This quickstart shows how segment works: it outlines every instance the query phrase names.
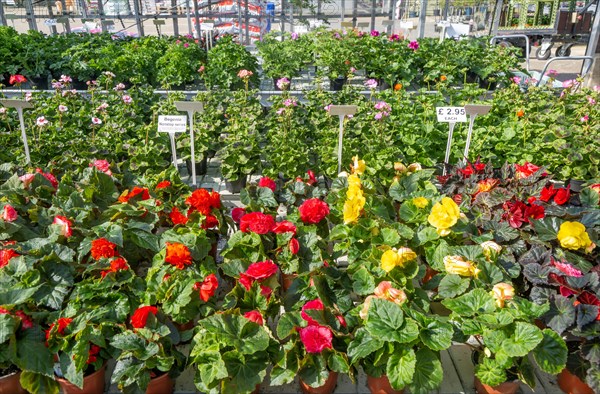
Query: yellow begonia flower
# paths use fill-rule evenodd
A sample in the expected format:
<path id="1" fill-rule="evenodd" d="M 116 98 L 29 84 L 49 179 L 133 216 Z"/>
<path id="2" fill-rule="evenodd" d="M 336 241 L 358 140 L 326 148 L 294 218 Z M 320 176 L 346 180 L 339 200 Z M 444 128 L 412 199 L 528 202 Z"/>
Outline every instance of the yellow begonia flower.
<path id="1" fill-rule="evenodd" d="M 481 270 L 477 269 L 473 262 L 469 261 L 465 261 L 462 256 L 446 256 L 443 260 L 446 272 L 450 274 L 454 274 L 467 277 L 472 276 L 477 276 L 480 271 Z"/>
<path id="2" fill-rule="evenodd" d="M 593 245 L 584 225 L 578 222 L 570 222 L 568 221 L 561 224 L 557 237 L 562 247 L 567 249 L 576 250 L 581 248 L 585 249 Z"/>
<path id="3" fill-rule="evenodd" d="M 417 258 L 416 253 L 409 248 L 403 247 L 399 249 L 395 249 L 388 250 L 382 255 L 381 262 L 381 267 L 384 271 L 389 272 L 393 269 L 398 266 L 402 267 L 408 262 L 413 260 Z"/>
<path id="4" fill-rule="evenodd" d="M 502 247 L 493 241 L 486 241 L 480 244 L 480 245 L 483 249 L 483 253 L 487 260 L 489 260 L 494 256 L 498 255 L 501 251 Z"/>
<path id="5" fill-rule="evenodd" d="M 415 197 L 417 198 L 413 198 L 412 201 L 415 206 L 420 209 L 427 207 L 429 204 L 429 200 L 423 197 Z"/>
<path id="6" fill-rule="evenodd" d="M 450 228 L 456 224 L 460 215 L 460 211 L 458 206 L 451 198 L 445 197 L 433 206 L 430 214 L 428 217 L 428 221 L 432 226 L 436 227 L 437 231 L 440 236 L 444 236 L 450 234 Z"/>
<path id="7" fill-rule="evenodd" d="M 350 200 L 355 198 L 359 198 L 363 197 L 363 194 L 362 189 L 358 186 L 351 185 L 348 189 L 346 195 L 347 200 Z"/>
<path id="8" fill-rule="evenodd" d="M 359 160 L 359 156 L 355 156 L 351 159 L 353 160 L 352 172 L 359 175 L 363 174 L 366 169 L 366 164 L 364 160 Z"/>
<path id="9" fill-rule="evenodd" d="M 344 205 L 343 211 L 344 221 L 345 224 L 355 223 L 358 219 L 362 211 L 366 201 L 362 195 L 362 191 L 359 190 L 360 194 L 351 199 L 347 200 Z"/>
<path id="10" fill-rule="evenodd" d="M 505 305 L 505 301 L 510 300 L 514 297 L 515 293 L 513 286 L 509 284 L 505 283 L 499 283 L 493 286 L 492 293 L 492 297 L 496 300 L 496 304 L 499 308 L 503 308 Z"/>
<path id="11" fill-rule="evenodd" d="M 361 182 L 359 177 L 355 174 L 352 174 L 348 176 L 348 181 L 349 187 L 361 187 Z"/>

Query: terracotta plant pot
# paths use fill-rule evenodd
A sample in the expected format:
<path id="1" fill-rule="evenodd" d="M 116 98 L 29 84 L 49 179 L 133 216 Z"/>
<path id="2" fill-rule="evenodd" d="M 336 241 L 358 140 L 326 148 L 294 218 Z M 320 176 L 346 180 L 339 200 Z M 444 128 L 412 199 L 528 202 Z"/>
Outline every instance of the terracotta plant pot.
<path id="1" fill-rule="evenodd" d="M 337 372 L 333 372 L 329 371 L 329 376 L 324 385 L 317 387 L 312 387 L 306 383 L 300 378 L 300 386 L 302 393 L 307 394 L 329 394 L 333 392 L 337 384 L 338 374 Z"/>
<path id="2" fill-rule="evenodd" d="M 393 389 L 386 374 L 379 377 L 374 377 L 367 375 L 367 385 L 369 389 L 372 394 L 403 394 L 405 390 L 397 390 Z"/>
<path id="3" fill-rule="evenodd" d="M 63 378 L 55 378 L 59 383 L 64 394 L 100 394 L 104 393 L 105 380 L 106 362 L 99 370 L 89 375 L 84 377 L 84 383 L 81 389 L 74 384 Z"/>
<path id="4" fill-rule="evenodd" d="M 483 384 L 476 376 L 474 383 L 476 390 L 478 394 L 516 394 L 520 387 L 520 382 L 517 380 L 513 381 L 505 382 L 499 385 L 492 387 L 488 385 Z"/>
<path id="5" fill-rule="evenodd" d="M 571 394 L 594 394 L 594 391 L 584 382 L 577 376 L 573 374 L 565 368 L 557 376 L 557 381 L 559 386 L 564 393 Z"/>
<path id="6" fill-rule="evenodd" d="M 174 389 L 174 381 L 170 377 L 168 373 L 166 373 L 158 377 L 151 379 L 146 391 L 146 394 L 172 394 Z"/>
<path id="7" fill-rule="evenodd" d="M 27 394 L 27 391 L 23 389 L 21 385 L 19 380 L 20 378 L 21 372 L 17 372 L 4 376 L 0 377 L 0 394 Z"/>

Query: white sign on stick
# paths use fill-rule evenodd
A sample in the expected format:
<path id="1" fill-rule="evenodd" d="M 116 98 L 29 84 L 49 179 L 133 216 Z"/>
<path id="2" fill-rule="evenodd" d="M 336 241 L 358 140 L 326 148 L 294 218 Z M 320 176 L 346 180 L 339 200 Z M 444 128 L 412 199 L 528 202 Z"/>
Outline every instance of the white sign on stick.
<path id="1" fill-rule="evenodd" d="M 186 132 L 187 128 L 187 117 L 182 115 L 159 115 L 158 120 L 158 132 L 177 133 Z"/>
<path id="2" fill-rule="evenodd" d="M 466 111 L 464 107 L 436 107 L 436 111 L 437 117 L 438 122 L 454 123 L 459 122 L 467 122 Z"/>

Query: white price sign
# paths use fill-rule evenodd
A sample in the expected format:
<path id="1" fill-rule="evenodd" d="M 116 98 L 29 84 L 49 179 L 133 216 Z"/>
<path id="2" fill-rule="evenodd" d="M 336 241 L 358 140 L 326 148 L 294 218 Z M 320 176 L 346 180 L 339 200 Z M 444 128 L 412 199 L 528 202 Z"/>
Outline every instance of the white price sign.
<path id="1" fill-rule="evenodd" d="M 209 31 L 214 29 L 214 23 L 210 23 L 206 22 L 208 23 L 201 23 L 200 26 L 201 30 L 205 31 Z"/>
<path id="2" fill-rule="evenodd" d="M 175 133 L 179 133 L 186 132 L 187 128 L 187 117 L 182 115 L 183 116 L 175 115 L 159 115 L 158 120 L 158 132 Z"/>
<path id="3" fill-rule="evenodd" d="M 44 21 L 44 24 L 47 26 L 56 26 L 57 24 L 57 20 L 55 19 L 48 19 Z"/>
<path id="4" fill-rule="evenodd" d="M 449 122 L 453 123 L 458 122 L 467 122 L 466 111 L 464 107 L 436 107 L 436 111 L 437 117 L 438 122 Z"/>

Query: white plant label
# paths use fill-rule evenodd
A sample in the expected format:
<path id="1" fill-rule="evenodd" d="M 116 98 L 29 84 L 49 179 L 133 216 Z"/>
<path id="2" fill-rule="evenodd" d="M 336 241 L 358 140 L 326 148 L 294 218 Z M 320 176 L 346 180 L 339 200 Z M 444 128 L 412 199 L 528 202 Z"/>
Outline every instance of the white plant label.
<path id="1" fill-rule="evenodd" d="M 437 117 L 438 122 L 448 122 L 452 123 L 459 122 L 467 122 L 466 111 L 464 107 L 436 107 L 436 111 Z"/>
<path id="2" fill-rule="evenodd" d="M 57 24 L 57 20 L 55 19 L 48 19 L 44 21 L 44 24 L 47 26 L 56 26 Z"/>
<path id="3" fill-rule="evenodd" d="M 187 117 L 183 115 L 159 115 L 158 120 L 158 132 L 175 133 L 181 133 L 186 132 L 187 128 Z"/>

